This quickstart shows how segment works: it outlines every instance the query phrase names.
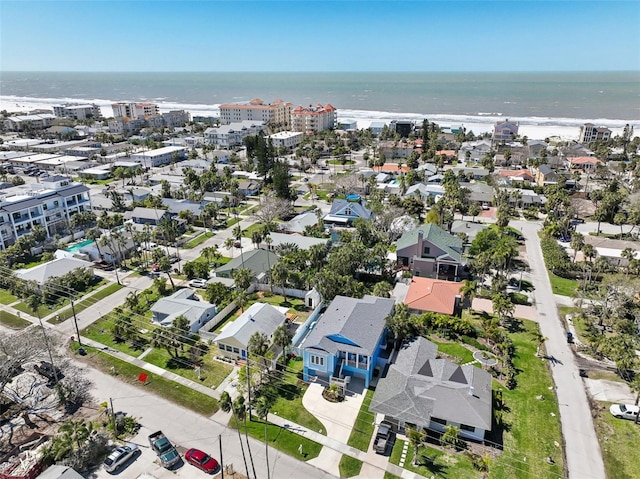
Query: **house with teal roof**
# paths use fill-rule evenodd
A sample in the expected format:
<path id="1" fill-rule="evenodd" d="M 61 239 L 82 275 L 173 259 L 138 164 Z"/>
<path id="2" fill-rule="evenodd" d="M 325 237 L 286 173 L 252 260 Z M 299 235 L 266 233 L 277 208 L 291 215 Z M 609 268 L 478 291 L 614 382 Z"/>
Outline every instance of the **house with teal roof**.
<path id="1" fill-rule="evenodd" d="M 462 255 L 463 247 L 462 239 L 447 232 L 435 224 L 424 224 L 403 234 L 397 241 L 396 251 L 398 266 L 403 269 L 410 271 L 416 276 L 459 281 L 465 265 Z"/>

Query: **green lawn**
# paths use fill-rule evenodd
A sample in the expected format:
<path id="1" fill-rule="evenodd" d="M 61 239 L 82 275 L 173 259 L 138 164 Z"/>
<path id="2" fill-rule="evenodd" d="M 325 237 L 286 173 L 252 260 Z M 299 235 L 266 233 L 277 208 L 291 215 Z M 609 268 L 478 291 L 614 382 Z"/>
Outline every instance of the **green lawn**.
<path id="1" fill-rule="evenodd" d="M 115 283 L 113 283 L 92 295 L 81 300 L 81 301 L 74 303 L 76 315 L 89 307 L 91 307 L 98 301 L 110 295 L 123 288 L 125 286 Z M 48 322 L 54 324 L 58 324 L 68 319 L 73 316 L 73 311 L 70 307 L 63 311 L 62 311 L 57 315 L 49 319 Z"/>
<path id="2" fill-rule="evenodd" d="M 277 415 L 321 434 L 327 434 L 322 423 L 305 408 L 302 403 L 302 398 L 306 390 L 306 386 L 297 384 L 302 377 L 303 360 L 299 357 L 293 359 L 289 362 L 287 367 L 288 373 L 283 375 L 283 382 L 278 388 L 279 396 L 271 410 L 273 414 Z"/>
<path id="3" fill-rule="evenodd" d="M 40 305 L 38 310 L 40 317 L 44 317 L 48 315 L 69 304 L 69 300 L 65 300 L 65 301 L 59 304 L 58 303 L 54 304 L 51 308 L 47 305 Z M 37 316 L 27 305 L 25 302 L 21 302 L 13 306 L 16 309 L 20 311 L 28 314 L 35 317 Z"/>
<path id="4" fill-rule="evenodd" d="M 203 362 L 200 373 L 200 380 L 193 365 L 188 359 L 185 351 L 182 358 L 172 358 L 166 350 L 155 348 L 142 359 L 143 360 L 193 381 L 198 382 L 208 387 L 216 388 L 230 373 L 233 369 L 231 365 L 215 360 L 210 352 L 202 357 Z"/>
<path id="5" fill-rule="evenodd" d="M 519 451 L 519 455 L 529 458 L 552 458 L 556 464 L 550 465 L 543 460 L 523 462 L 506 452 L 490 463 L 490 478 L 495 479 L 542 477 L 563 477 L 563 455 L 561 447 L 555 447 L 554 441 L 562 445 L 562 439 L 559 421 L 559 410 L 557 400 L 553 391 L 553 384 L 547 362 L 535 357 L 536 345 L 531 339 L 531 332 L 537 328 L 536 324 L 530 321 L 523 321 L 525 331 L 511 335 L 517 350 L 513 365 L 520 372 L 517 376 L 517 387 L 511 391 L 501 388 L 504 402 L 509 409 L 502 414 L 508 427 L 504 434 L 504 447 L 505 451 Z M 542 396 L 544 400 L 538 400 L 536 396 Z"/>
<path id="6" fill-rule="evenodd" d="M 570 279 L 562 278 L 553 274 L 554 273 L 549 272 L 550 281 L 552 285 L 553 293 L 565 296 L 574 296 L 575 292 L 578 287 L 578 281 Z"/>
<path id="7" fill-rule="evenodd" d="M 640 460 L 638 460 L 638 444 L 640 444 L 640 426 L 629 420 L 617 419 L 611 415 L 608 409 L 612 403 L 604 402 L 598 402 L 598 413 L 595 419 L 595 425 L 603 456 L 607 477 L 613 479 L 632 479 L 640 477 Z"/>
<path id="8" fill-rule="evenodd" d="M 357 476 L 360 474 L 363 463 L 359 460 L 343 454 L 339 464 L 340 478 L 348 478 Z"/>
<path id="9" fill-rule="evenodd" d="M 267 303 L 276 306 L 289 307 L 288 312 L 298 316 L 297 322 L 304 322 L 310 315 L 312 311 L 311 309 L 305 306 L 303 299 L 293 298 L 287 297 L 286 303 L 283 296 L 279 295 L 273 295 L 261 296 L 256 293 L 251 294 L 244 309 L 244 311 L 256 302 Z M 238 308 L 228 316 L 223 322 L 219 324 L 215 332 L 219 333 L 226 324 L 238 318 L 242 313 L 242 309 Z"/>
<path id="10" fill-rule="evenodd" d="M 96 367 L 104 372 L 111 374 L 115 367 L 115 373 L 120 380 L 136 386 L 143 390 L 152 392 L 176 404 L 180 405 L 204 416 L 209 417 L 218 410 L 218 403 L 215 399 L 193 390 L 175 382 L 168 380 L 102 352 L 89 347 L 84 347 L 88 354 L 84 358 Z M 139 383 L 138 377 L 143 371 L 148 377 L 146 384 Z M 73 346 L 76 351 L 78 346 Z M 84 357 L 77 356 L 80 360 Z"/>
<path id="11" fill-rule="evenodd" d="M 251 225 L 242 232 L 242 235 L 247 238 L 251 238 L 253 233 L 256 232 L 262 233 L 262 232 L 264 228 L 264 223 L 258 222 Z"/>
<path id="12" fill-rule="evenodd" d="M 229 228 L 233 226 L 237 223 L 240 222 L 241 218 L 231 218 L 233 219 L 228 219 L 226 222 L 226 228 Z"/>
<path id="13" fill-rule="evenodd" d="M 413 460 L 415 452 L 413 447 L 409 446 L 403 468 L 426 477 L 443 477 L 459 479 L 479 479 L 482 474 L 474 469 L 470 459 L 463 452 L 455 453 L 448 453 L 438 449 L 428 446 L 422 446 L 419 451 L 419 466 L 413 466 Z M 400 461 L 403 446 L 405 441 L 400 440 L 396 440 L 390 459 L 391 463 L 398 465 Z"/>
<path id="14" fill-rule="evenodd" d="M 7 305 L 12 303 L 18 300 L 18 298 L 12 295 L 12 294 L 5 290 L 0 290 L 0 304 L 4 304 Z"/>
<path id="15" fill-rule="evenodd" d="M 24 329 L 32 323 L 23 319 L 4 310 L 0 310 L 0 324 L 9 328 L 14 329 Z"/>
<path id="16" fill-rule="evenodd" d="M 185 249 L 190 249 L 195 247 L 206 241 L 208 239 L 214 236 L 214 234 L 210 232 L 206 232 L 202 234 L 201 234 L 189 241 L 181 247 Z"/>
<path id="17" fill-rule="evenodd" d="M 115 317 L 111 315 L 105 315 L 81 331 L 81 335 L 129 355 L 135 357 L 139 356 L 143 351 L 145 349 L 135 349 L 125 342 L 116 342 L 112 336 L 111 331 Z"/>
<path id="18" fill-rule="evenodd" d="M 323 446 L 311 440 L 279 426 L 268 423 L 267 428 L 267 436 L 268 442 L 271 447 L 286 453 L 301 460 L 307 461 L 318 456 Z M 247 420 L 246 424 L 247 434 L 264 443 L 264 422 L 256 417 L 251 421 Z M 232 418 L 229 423 L 229 427 L 237 428 L 236 421 Z M 275 457 L 273 451 L 270 451 L 270 456 L 272 462 Z M 299 445 L 302 445 L 302 456 L 299 452 Z M 240 429 L 244 433 L 244 428 L 241 424 Z M 237 464 L 236 469 L 240 468 Z"/>
<path id="19" fill-rule="evenodd" d="M 468 349 L 459 343 L 447 342 L 434 341 L 433 339 L 429 339 L 433 342 L 438 345 L 438 352 L 445 354 L 454 358 L 455 361 L 461 364 L 465 364 L 474 360 L 472 352 Z"/>

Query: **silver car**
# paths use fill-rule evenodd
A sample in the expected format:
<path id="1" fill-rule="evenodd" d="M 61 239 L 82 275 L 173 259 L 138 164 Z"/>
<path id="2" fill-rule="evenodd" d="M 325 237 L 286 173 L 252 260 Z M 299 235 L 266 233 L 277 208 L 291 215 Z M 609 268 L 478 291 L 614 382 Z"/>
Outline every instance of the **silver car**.
<path id="1" fill-rule="evenodd" d="M 640 407 L 634 405 L 624 404 L 614 404 L 610 406 L 610 411 L 613 416 L 617 418 L 622 419 L 636 420 L 638 415 L 640 412 Z"/>
<path id="2" fill-rule="evenodd" d="M 139 450 L 137 445 L 128 443 L 127 445 L 118 447 L 105 459 L 103 464 L 106 471 L 111 473 L 115 472 L 128 462 L 132 458 L 137 455 Z"/>

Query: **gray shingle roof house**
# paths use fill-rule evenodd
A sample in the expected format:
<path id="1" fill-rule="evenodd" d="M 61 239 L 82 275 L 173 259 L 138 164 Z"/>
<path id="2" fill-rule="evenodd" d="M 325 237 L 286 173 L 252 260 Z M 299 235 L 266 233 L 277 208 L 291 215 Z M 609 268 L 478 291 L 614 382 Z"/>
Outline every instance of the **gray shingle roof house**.
<path id="1" fill-rule="evenodd" d="M 311 377 L 321 377 L 327 380 L 333 377 L 342 378 L 346 376 L 352 376 L 364 379 L 367 388 L 371 379 L 383 346 L 386 342 L 386 317 L 394 311 L 395 300 L 366 295 L 361 299 L 340 296 L 336 296 L 315 326 L 300 346 L 303 352 L 305 382 Z"/>
<path id="2" fill-rule="evenodd" d="M 318 217 L 314 211 L 301 213 L 290 220 L 284 223 L 280 224 L 280 230 L 287 233 L 297 233 L 304 234 L 306 226 L 314 226 L 319 222 Z"/>
<path id="3" fill-rule="evenodd" d="M 463 265 L 462 252 L 462 240 L 458 237 L 448 233 L 438 226 L 433 224 L 425 224 L 405 233 L 398 239 L 396 253 L 399 266 L 411 270 L 414 275 L 439 279 L 459 279 Z"/>
<path id="4" fill-rule="evenodd" d="M 216 338 L 216 343 L 221 354 L 232 359 L 245 359 L 247 356 L 247 346 L 252 335 L 257 332 L 265 334 L 270 340 L 277 327 L 284 323 L 286 316 L 287 308 L 274 306 L 264 303 L 254 303 L 240 316 L 235 320 L 224 327 L 220 333 Z"/>
<path id="5" fill-rule="evenodd" d="M 482 441 L 486 431 L 491 431 L 492 417 L 492 400 L 491 375 L 481 369 L 471 365 L 460 366 L 446 359 L 436 359 L 437 346 L 423 337 L 419 337 L 403 343 L 395 361 L 390 367 L 384 377 L 379 380 L 369 410 L 383 414 L 395 421 L 402 427 L 406 424 L 412 424 L 420 428 L 434 429 L 443 432 L 446 425 L 456 425 L 460 430 L 460 436 L 470 439 Z"/>
<path id="6" fill-rule="evenodd" d="M 269 234 L 272 242 L 269 246 L 271 250 L 276 249 L 279 245 L 290 244 L 297 246 L 301 250 L 308 250 L 313 246 L 319 244 L 326 245 L 331 241 L 327 238 L 317 238 L 309 236 L 304 236 L 297 233 L 291 234 L 277 233 L 273 232 Z"/>
<path id="7" fill-rule="evenodd" d="M 34 281 L 41 286 L 50 278 L 62 276 L 79 268 L 93 270 L 93 264 L 87 261 L 75 258 L 64 257 L 64 258 L 55 259 L 46 263 L 34 267 L 29 269 L 25 269 L 16 271 L 16 276 L 21 279 L 27 281 Z"/>
<path id="8" fill-rule="evenodd" d="M 257 249 L 250 251 L 241 253 L 241 255 L 233 259 L 228 263 L 216 269 L 214 274 L 218 277 L 231 278 L 233 270 L 244 268 L 251 270 L 256 278 L 260 280 L 262 275 L 270 270 L 270 266 L 274 265 L 278 260 L 278 256 L 273 252 L 262 249 Z"/>
<path id="9" fill-rule="evenodd" d="M 195 292 L 187 288 L 178 290 L 168 297 L 162 298 L 151 307 L 153 321 L 164 326 L 170 326 L 177 317 L 181 315 L 185 316 L 189 322 L 191 332 L 196 332 L 216 315 L 217 309 L 216 305 L 195 299 Z"/>
<path id="10" fill-rule="evenodd" d="M 156 226 L 160 224 L 160 222 L 165 215 L 169 215 L 169 212 L 166 210 L 141 207 L 137 207 L 133 209 L 130 215 L 131 220 L 135 223 L 140 224 L 148 224 Z"/>
<path id="11" fill-rule="evenodd" d="M 361 218 L 367 220 L 371 218 L 372 212 L 367 208 L 366 201 L 362 200 L 359 196 L 353 194 L 353 197 L 348 197 L 348 199 L 337 199 L 333 201 L 331 209 L 328 215 L 325 216 L 323 220 L 325 224 L 330 225 L 337 224 L 335 225 L 350 226 L 356 219 Z"/>

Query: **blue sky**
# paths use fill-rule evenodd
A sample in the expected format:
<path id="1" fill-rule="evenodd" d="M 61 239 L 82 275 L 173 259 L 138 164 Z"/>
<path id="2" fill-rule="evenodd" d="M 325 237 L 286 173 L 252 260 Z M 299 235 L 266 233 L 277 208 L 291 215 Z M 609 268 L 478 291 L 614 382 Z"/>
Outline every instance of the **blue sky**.
<path id="1" fill-rule="evenodd" d="M 640 70 L 640 1 L 591 1 L 408 1 L 256 1 L 153 1 L 12 1 L 0 0 L 0 69 L 30 71 L 575 71 Z"/>

